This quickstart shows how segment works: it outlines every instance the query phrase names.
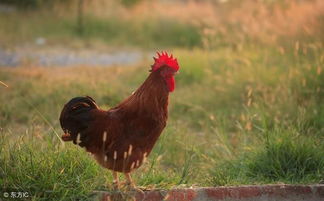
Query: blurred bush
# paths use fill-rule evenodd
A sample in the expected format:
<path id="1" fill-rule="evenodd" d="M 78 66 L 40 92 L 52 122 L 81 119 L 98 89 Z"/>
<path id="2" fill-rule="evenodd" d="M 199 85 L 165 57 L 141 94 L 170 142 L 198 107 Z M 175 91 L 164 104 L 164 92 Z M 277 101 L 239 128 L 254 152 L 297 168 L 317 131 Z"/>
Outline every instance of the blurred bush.
<path id="1" fill-rule="evenodd" d="M 2 0 L 1 3 L 7 4 L 15 6 L 22 8 L 35 8 L 40 7 L 46 5 L 52 5 L 58 3 L 64 3 L 74 1 L 83 1 L 81 0 Z M 143 0 L 118 0 L 123 6 L 127 7 L 131 7 Z"/>
<path id="2" fill-rule="evenodd" d="M 72 1 L 70 0 L 2 0 L 1 3 L 7 4 L 19 7 L 20 8 L 35 8 L 40 7 L 44 5 L 47 5 L 56 3 L 67 2 Z"/>
<path id="3" fill-rule="evenodd" d="M 143 0 L 121 0 L 121 2 L 124 6 L 129 7 L 133 6 Z"/>

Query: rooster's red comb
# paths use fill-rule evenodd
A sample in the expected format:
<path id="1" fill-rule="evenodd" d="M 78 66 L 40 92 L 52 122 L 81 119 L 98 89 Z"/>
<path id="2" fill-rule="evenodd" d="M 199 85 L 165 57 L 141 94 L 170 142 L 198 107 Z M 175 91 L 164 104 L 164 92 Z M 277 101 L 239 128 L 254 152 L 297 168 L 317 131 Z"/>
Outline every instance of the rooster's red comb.
<path id="1" fill-rule="evenodd" d="M 155 62 L 152 66 L 152 71 L 156 71 L 158 69 L 163 66 L 167 66 L 174 69 L 176 71 L 180 70 L 179 69 L 179 66 L 176 58 L 175 57 L 174 59 L 172 54 L 169 56 L 167 52 L 160 52 L 162 53 L 157 52 L 157 54 L 158 58 L 153 57 L 155 61 Z"/>

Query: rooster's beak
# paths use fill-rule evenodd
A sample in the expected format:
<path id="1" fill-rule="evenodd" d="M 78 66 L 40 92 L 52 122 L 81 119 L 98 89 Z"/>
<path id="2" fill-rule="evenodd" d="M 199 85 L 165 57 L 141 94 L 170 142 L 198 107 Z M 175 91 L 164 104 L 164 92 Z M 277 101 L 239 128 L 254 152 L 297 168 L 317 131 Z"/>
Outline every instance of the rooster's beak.
<path id="1" fill-rule="evenodd" d="M 64 133 L 61 138 L 62 138 L 63 141 L 72 141 L 72 138 L 70 134 L 68 133 Z"/>

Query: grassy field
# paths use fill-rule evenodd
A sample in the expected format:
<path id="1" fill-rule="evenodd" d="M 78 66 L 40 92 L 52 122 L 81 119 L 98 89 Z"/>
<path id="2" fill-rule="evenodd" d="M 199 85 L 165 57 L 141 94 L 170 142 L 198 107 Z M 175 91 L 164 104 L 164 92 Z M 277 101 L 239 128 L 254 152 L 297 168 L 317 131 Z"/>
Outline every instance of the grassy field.
<path id="1" fill-rule="evenodd" d="M 254 36 L 234 33 L 229 36 L 231 26 L 225 23 L 226 31 L 222 34 L 196 27 L 200 44 L 185 42 L 183 46 L 171 41 L 169 45 L 162 42 L 178 59 L 181 69 L 176 78 L 177 85 L 174 93 L 170 96 L 169 116 L 168 125 L 155 147 L 146 164 L 134 172 L 134 179 L 138 185 L 150 188 L 170 188 L 190 186 L 208 186 L 281 183 L 308 184 L 324 182 L 324 55 L 323 39 L 319 33 L 320 25 L 310 33 L 300 32 L 289 35 L 276 33 L 277 40 L 266 42 L 259 39 L 267 38 L 264 33 Z M 5 189 L 17 189 L 30 192 L 34 200 L 86 200 L 94 190 L 106 190 L 111 188 L 112 177 L 109 171 L 103 169 L 82 149 L 70 143 L 62 143 L 59 138 L 62 134 L 58 119 L 62 107 L 71 97 L 85 95 L 93 97 L 102 108 L 107 109 L 115 105 L 133 92 L 146 78 L 151 61 L 144 61 L 138 66 L 126 67 L 118 66 L 109 68 L 80 66 L 65 68 L 56 67 L 44 68 L 27 65 L 16 68 L 0 67 L 0 80 L 7 84 L 8 88 L 0 85 L 0 177 L 0 185 Z M 144 46 L 137 42 L 132 44 L 144 48 L 158 46 L 159 42 Z M 53 34 L 53 43 L 60 39 L 60 34 Z M 7 37 L 22 40 L 18 33 Z M 189 27 L 184 18 L 177 23 L 183 23 L 185 27 Z M 113 45 L 122 43 L 107 40 L 106 43 Z M 39 35 L 30 31 L 30 38 Z M 23 29 L 24 24 L 17 24 L 18 29 Z M 35 24 L 34 18 L 30 18 L 30 24 Z M 63 41 L 70 38 L 63 36 Z M 148 41 L 155 41 L 149 36 Z M 183 33 L 188 34 L 186 29 Z"/>
<path id="2" fill-rule="evenodd" d="M 259 47 L 261 49 L 247 48 L 239 52 L 228 49 L 206 52 L 202 50 L 189 51 L 185 50 L 174 50 L 182 66 L 181 72 L 177 77 L 177 90 L 171 95 L 170 118 L 167 127 L 146 164 L 135 172 L 135 179 L 140 186 L 159 188 L 170 188 L 180 186 L 211 186 L 268 183 L 316 183 L 323 182 L 324 160 L 324 140 L 323 125 L 324 121 L 323 86 L 322 58 L 315 55 L 323 54 L 322 50 L 317 50 L 306 55 L 299 53 L 295 56 L 295 49 L 287 50 L 284 56 L 275 49 Z M 105 189 L 106 182 L 111 184 L 111 175 L 96 164 L 86 152 L 71 144 L 62 144 L 58 137 L 62 134 L 58 122 L 59 112 L 66 101 L 75 96 L 90 95 L 104 108 L 108 108 L 116 104 L 137 88 L 147 75 L 148 63 L 144 63 L 140 67 L 92 68 L 86 67 L 64 68 L 1 68 L 0 79 L 10 86 L 1 88 L 1 146 L 0 181 L 2 186 L 27 190 L 40 199 L 82 198 L 95 189 Z"/>

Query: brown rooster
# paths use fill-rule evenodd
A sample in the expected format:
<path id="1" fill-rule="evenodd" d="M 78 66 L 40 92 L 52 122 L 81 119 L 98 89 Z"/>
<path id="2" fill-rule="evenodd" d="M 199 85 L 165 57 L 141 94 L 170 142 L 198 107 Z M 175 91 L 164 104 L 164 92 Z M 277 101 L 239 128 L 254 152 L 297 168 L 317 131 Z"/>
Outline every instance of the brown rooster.
<path id="1" fill-rule="evenodd" d="M 128 185 L 135 187 L 130 175 L 133 170 L 139 168 L 149 155 L 152 149 L 164 128 L 165 128 L 168 116 L 168 102 L 169 92 L 173 91 L 175 87 L 175 82 L 174 75 L 178 71 L 179 67 L 177 60 L 167 54 L 162 52 L 162 54 L 158 53 L 158 58 L 154 58 L 155 62 L 152 66 L 151 72 L 148 77 L 140 87 L 130 96 L 118 105 L 107 111 L 101 110 L 90 96 L 73 98 L 65 105 L 60 116 L 60 123 L 65 135 L 61 136 L 64 141 L 73 141 L 73 143 L 85 148 L 87 152 L 92 153 L 94 157 L 100 165 L 113 171 L 113 183 L 117 188 L 119 184 L 117 172 L 125 173 Z"/>

